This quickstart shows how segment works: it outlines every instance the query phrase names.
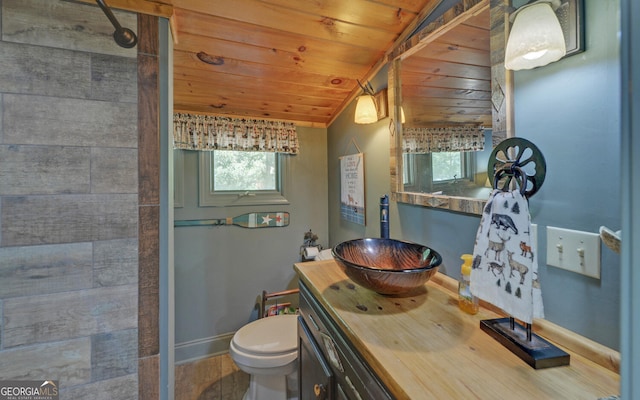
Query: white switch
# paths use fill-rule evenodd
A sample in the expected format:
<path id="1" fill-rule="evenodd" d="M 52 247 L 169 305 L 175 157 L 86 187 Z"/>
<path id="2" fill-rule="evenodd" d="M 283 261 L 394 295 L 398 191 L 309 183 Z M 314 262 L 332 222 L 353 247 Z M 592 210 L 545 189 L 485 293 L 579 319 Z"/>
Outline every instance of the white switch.
<path id="1" fill-rule="evenodd" d="M 600 237 L 597 233 L 584 232 L 553 227 L 547 227 L 547 264 L 553 266 L 589 276 L 595 278 L 600 279 Z"/>

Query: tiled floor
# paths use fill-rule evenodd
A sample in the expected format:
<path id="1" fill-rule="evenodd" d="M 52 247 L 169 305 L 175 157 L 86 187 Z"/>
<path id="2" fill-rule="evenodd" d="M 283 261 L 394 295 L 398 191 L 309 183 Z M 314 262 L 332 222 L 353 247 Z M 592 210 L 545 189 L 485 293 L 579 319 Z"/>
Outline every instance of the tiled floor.
<path id="1" fill-rule="evenodd" d="M 249 375 L 239 370 L 233 362 L 228 354 L 212 357 L 188 363 L 177 365 L 175 369 L 175 400 L 240 400 L 249 386 Z"/>

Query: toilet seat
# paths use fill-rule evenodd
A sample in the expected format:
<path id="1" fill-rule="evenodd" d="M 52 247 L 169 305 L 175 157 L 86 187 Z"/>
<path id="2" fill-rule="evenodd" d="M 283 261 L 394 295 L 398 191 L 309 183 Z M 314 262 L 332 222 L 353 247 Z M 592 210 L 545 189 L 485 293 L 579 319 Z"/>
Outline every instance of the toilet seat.
<path id="1" fill-rule="evenodd" d="M 250 366 L 258 368 L 265 368 L 283 366 L 297 359 L 297 315 L 279 315 L 260 319 L 245 325 L 236 332 L 230 344 L 230 350 L 235 361 Z"/>

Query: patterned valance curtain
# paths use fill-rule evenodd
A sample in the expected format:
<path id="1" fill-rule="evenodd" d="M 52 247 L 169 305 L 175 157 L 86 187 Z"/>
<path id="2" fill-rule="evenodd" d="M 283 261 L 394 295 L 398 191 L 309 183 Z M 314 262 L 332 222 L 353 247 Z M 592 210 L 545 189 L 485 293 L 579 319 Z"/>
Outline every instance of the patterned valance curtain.
<path id="1" fill-rule="evenodd" d="M 299 150 L 295 124 L 281 121 L 272 121 L 249 119 L 238 119 L 226 117 L 178 113 L 174 115 L 174 148 L 181 149 L 207 151 L 217 150 L 258 151 L 297 154 Z"/>
<path id="2" fill-rule="evenodd" d="M 458 126 L 431 128 L 403 128 L 402 142 L 403 153 L 424 153 L 443 152 L 466 151 L 478 151 L 484 149 L 484 138 L 483 127 L 479 126 L 466 125 L 462 126 Z"/>

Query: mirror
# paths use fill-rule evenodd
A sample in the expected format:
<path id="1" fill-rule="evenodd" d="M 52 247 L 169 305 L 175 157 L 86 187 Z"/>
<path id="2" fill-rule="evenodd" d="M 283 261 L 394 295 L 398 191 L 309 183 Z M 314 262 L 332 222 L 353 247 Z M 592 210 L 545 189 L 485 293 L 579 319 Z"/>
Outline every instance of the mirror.
<path id="1" fill-rule="evenodd" d="M 490 11 L 489 0 L 472 2 L 461 0 L 433 22 L 428 24 L 394 51 L 389 71 L 390 112 L 392 117 L 391 158 L 391 170 L 392 196 L 396 201 L 481 215 L 484 204 L 492 189 L 492 179 L 487 179 L 486 168 L 493 146 L 508 136 L 510 119 L 507 115 L 510 98 L 510 78 L 502 63 L 504 43 L 504 16 L 509 0 L 494 0 Z"/>

